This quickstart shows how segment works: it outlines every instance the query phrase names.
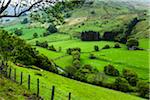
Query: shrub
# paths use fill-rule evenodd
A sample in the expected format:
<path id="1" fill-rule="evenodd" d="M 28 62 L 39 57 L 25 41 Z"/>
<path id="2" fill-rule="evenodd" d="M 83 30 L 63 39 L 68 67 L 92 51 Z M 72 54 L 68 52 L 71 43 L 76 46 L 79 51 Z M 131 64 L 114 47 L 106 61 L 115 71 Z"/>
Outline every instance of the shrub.
<path id="1" fill-rule="evenodd" d="M 65 18 L 70 18 L 72 14 L 70 13 L 66 13 L 65 16 Z"/>
<path id="2" fill-rule="evenodd" d="M 142 97 L 149 99 L 149 92 L 150 92 L 149 88 L 149 84 L 145 82 L 141 81 L 139 81 L 137 85 L 139 95 Z"/>
<path id="3" fill-rule="evenodd" d="M 60 46 L 58 50 L 60 53 L 62 50 L 62 48 Z"/>
<path id="4" fill-rule="evenodd" d="M 23 24 L 27 24 L 29 22 L 28 19 L 29 18 L 24 18 L 22 22 L 20 23 Z"/>
<path id="5" fill-rule="evenodd" d="M 54 24 L 50 24 L 48 28 L 47 29 L 48 32 L 50 33 L 54 33 L 58 32 L 58 31 L 55 25 Z"/>
<path id="6" fill-rule="evenodd" d="M 91 11 L 91 14 L 95 14 L 95 11 Z"/>
<path id="7" fill-rule="evenodd" d="M 109 45 L 105 45 L 102 49 L 109 49 L 111 47 Z"/>
<path id="8" fill-rule="evenodd" d="M 91 59 L 96 59 L 96 57 L 92 52 L 89 57 Z"/>
<path id="9" fill-rule="evenodd" d="M 114 84 L 116 87 L 115 88 L 120 91 L 126 92 L 130 91 L 130 87 L 131 88 L 127 80 L 123 78 L 119 77 L 117 78 L 116 79 Z"/>
<path id="10" fill-rule="evenodd" d="M 37 38 L 38 36 L 37 32 L 36 34 L 35 32 L 33 35 L 33 38 Z"/>
<path id="11" fill-rule="evenodd" d="M 67 54 L 71 55 L 73 51 L 78 51 L 80 54 L 81 50 L 80 48 L 68 48 L 67 50 Z"/>
<path id="12" fill-rule="evenodd" d="M 120 43 L 116 43 L 114 46 L 114 48 L 121 48 L 119 44 Z"/>
<path id="13" fill-rule="evenodd" d="M 50 35 L 49 32 L 44 32 L 43 35 L 44 37 Z"/>
<path id="14" fill-rule="evenodd" d="M 73 57 L 73 61 L 76 60 L 80 60 L 80 52 L 78 51 L 72 51 L 72 53 L 71 53 Z"/>
<path id="15" fill-rule="evenodd" d="M 134 46 L 138 46 L 139 44 L 138 40 L 133 38 L 129 38 L 131 39 L 128 39 L 126 44 L 128 48 L 132 48 Z"/>
<path id="16" fill-rule="evenodd" d="M 50 46 L 48 46 L 48 50 L 55 51 L 56 51 L 55 47 L 52 45 Z"/>
<path id="17" fill-rule="evenodd" d="M 77 59 L 73 61 L 73 66 L 77 68 L 78 70 L 80 67 L 80 61 Z"/>
<path id="18" fill-rule="evenodd" d="M 23 33 L 24 32 L 20 29 L 16 29 L 14 32 L 17 36 L 21 36 Z"/>
<path id="19" fill-rule="evenodd" d="M 67 74 L 68 77 L 73 78 L 74 78 L 75 74 L 77 70 L 77 68 L 73 66 L 66 66 L 68 67 L 64 67 L 66 68 L 64 69 Z"/>
<path id="20" fill-rule="evenodd" d="M 43 42 L 36 41 L 36 46 L 39 46 L 44 48 L 48 48 L 48 42 L 47 41 Z"/>
<path id="21" fill-rule="evenodd" d="M 128 81 L 130 85 L 135 86 L 136 86 L 136 85 L 138 81 L 138 77 L 136 73 L 132 71 L 127 69 L 123 69 L 123 77 Z"/>
<path id="22" fill-rule="evenodd" d="M 113 76 L 119 76 L 119 71 L 118 70 L 113 67 L 115 66 L 109 65 L 107 66 L 105 66 L 104 69 L 105 74 Z"/>
<path id="23" fill-rule="evenodd" d="M 94 68 L 90 65 L 85 65 L 82 67 L 79 68 L 81 69 L 78 69 L 75 75 L 76 79 L 82 81 L 87 82 L 87 78 L 89 74 L 94 74 L 98 73 L 98 70 Z"/>
<path id="24" fill-rule="evenodd" d="M 95 44 L 94 49 L 95 51 L 99 51 L 99 47 L 96 45 Z"/>

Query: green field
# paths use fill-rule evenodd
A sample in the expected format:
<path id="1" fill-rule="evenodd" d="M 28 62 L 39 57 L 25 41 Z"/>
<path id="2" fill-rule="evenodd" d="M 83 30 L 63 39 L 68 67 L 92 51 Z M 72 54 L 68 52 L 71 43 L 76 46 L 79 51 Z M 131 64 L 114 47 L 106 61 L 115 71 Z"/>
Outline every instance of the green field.
<path id="1" fill-rule="evenodd" d="M 14 69 L 15 67 L 17 71 L 17 79 L 19 82 L 20 78 L 20 72 L 23 72 L 23 84 L 26 88 L 27 84 L 27 77 L 30 73 L 31 77 L 31 92 L 36 92 L 36 79 L 39 78 L 40 80 L 40 95 L 46 99 L 44 100 L 48 100 L 49 99 L 51 95 L 51 89 L 53 84 L 56 88 L 55 93 L 55 99 L 58 100 L 66 100 L 68 96 L 68 93 L 71 92 L 72 94 L 72 100 L 95 100 L 99 99 L 104 100 L 109 100 L 111 97 L 111 100 L 131 100 L 141 100 L 141 98 L 140 98 L 123 93 L 108 89 L 84 83 L 70 79 L 66 78 L 50 72 L 45 71 L 31 70 L 33 69 L 23 68 L 12 65 Z M 36 74 L 41 73 L 42 75 L 43 76 L 39 76 Z"/>
<path id="2" fill-rule="evenodd" d="M 26 88 L 21 86 L 18 84 L 17 84 L 14 82 L 3 77 L 4 78 L 0 78 L 0 88 L 1 86 L 0 91 L 0 99 L 3 100 L 21 100 L 28 99 L 28 95 L 30 97 L 31 96 L 31 92 L 29 92 Z"/>
<path id="3" fill-rule="evenodd" d="M 149 74 L 150 48 L 150 39 L 149 35 L 150 30 L 149 17 L 148 15 L 144 15 L 142 10 L 140 11 L 136 10 L 132 5 L 119 2 L 114 2 L 112 1 L 106 2 L 102 0 L 95 0 L 91 6 L 87 6 L 86 4 L 82 7 L 77 7 L 71 10 L 63 11 L 64 14 L 68 13 L 71 14 L 69 18 L 64 18 L 65 24 L 55 25 L 59 32 L 49 34 L 48 36 L 43 36 L 43 32 L 47 32 L 47 26 L 52 23 L 48 22 L 42 23 L 32 21 L 29 17 L 30 23 L 26 24 L 21 24 L 21 20 L 25 18 L 20 16 L 20 19 L 5 25 L 4 26 L 0 25 L 3 29 L 8 31 L 9 33 L 14 32 L 15 29 L 21 29 L 23 33 L 19 38 L 23 39 L 26 43 L 30 45 L 34 48 L 41 54 L 45 55 L 52 63 L 54 62 L 56 66 L 62 70 L 57 74 L 36 67 L 37 66 L 30 65 L 23 67 L 16 66 L 11 60 L 9 63 L 12 68 L 16 68 L 17 72 L 17 81 L 20 82 L 20 73 L 23 72 L 23 87 L 20 86 L 8 80 L 5 80 L 5 87 L 1 86 L 1 83 L 0 84 L 0 100 L 2 95 L 7 100 L 24 100 L 25 98 L 21 94 L 28 93 L 36 93 L 37 89 L 37 78 L 41 79 L 40 80 L 40 94 L 45 100 L 49 100 L 51 96 L 51 92 L 53 84 L 56 88 L 55 93 L 55 100 L 67 100 L 69 92 L 72 92 L 71 100 L 142 100 L 144 99 L 136 96 L 139 94 L 137 86 L 132 86 L 134 92 L 129 92 L 125 93 L 101 87 L 103 85 L 98 86 L 82 82 L 68 78 L 67 74 L 65 68 L 69 66 L 73 65 L 73 56 L 66 53 L 67 48 L 75 48 L 77 47 L 81 49 L 80 58 L 81 69 L 84 65 L 88 64 L 97 69 L 100 73 L 104 74 L 105 78 L 102 82 L 104 83 L 110 83 L 114 85 L 115 79 L 120 76 L 123 77 L 122 72 L 123 69 L 129 69 L 137 74 L 139 80 L 149 84 L 150 80 Z M 130 30 L 132 30 L 129 36 L 127 36 L 128 39 L 132 37 L 136 38 L 139 42 L 139 47 L 145 50 L 128 50 L 126 44 L 118 43 L 122 48 L 112 48 L 119 42 L 99 40 L 101 41 L 81 41 L 81 32 L 86 31 L 92 31 L 99 32 L 100 37 L 103 39 L 103 34 L 106 32 L 117 32 L 120 36 L 124 37 L 126 30 L 132 25 L 129 25 L 136 17 L 141 20 Z M 113 65 L 119 71 L 120 75 L 116 77 L 107 75 L 104 72 L 104 67 L 110 64 Z M 52 51 L 42 47 L 36 45 L 36 41 L 43 42 L 47 41 L 49 46 L 53 45 L 56 51 Z M 31 76 L 31 87 L 30 91 L 26 91 L 27 87 L 27 80 L 29 73 Z M 12 93 L 7 92 L 8 87 L 15 87 Z M 94 54 L 96 57 L 96 59 L 89 59 L 90 54 Z M 105 45 L 109 45 L 111 47 L 108 49 L 102 49 Z M 99 51 L 94 51 L 94 46 L 99 46 Z M 33 33 L 37 33 L 38 37 L 33 39 Z M 65 74 L 67 77 L 64 77 L 58 74 Z M 14 75 L 14 70 L 12 70 L 12 74 Z M 0 82 L 2 82 L 3 81 L 0 77 Z M 61 46 L 61 52 L 59 50 Z M 0 54 L 0 60 L 2 58 Z M 15 97 L 10 97 L 13 95 Z M 91 74 L 91 78 L 93 78 Z M 128 80 L 124 78 L 126 81 Z"/>

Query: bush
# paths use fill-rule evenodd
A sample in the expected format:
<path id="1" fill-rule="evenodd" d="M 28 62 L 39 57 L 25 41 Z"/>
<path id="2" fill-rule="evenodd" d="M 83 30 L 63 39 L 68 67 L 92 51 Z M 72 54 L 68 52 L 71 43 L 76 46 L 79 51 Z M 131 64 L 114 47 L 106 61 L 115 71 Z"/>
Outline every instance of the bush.
<path id="1" fill-rule="evenodd" d="M 96 59 L 96 57 L 92 52 L 89 57 L 91 59 Z"/>
<path id="2" fill-rule="evenodd" d="M 58 32 L 58 31 L 55 25 L 54 24 L 50 24 L 48 28 L 47 29 L 48 33 L 54 33 Z"/>
<path id="3" fill-rule="evenodd" d="M 105 45 L 102 49 L 109 49 L 111 47 L 109 45 Z"/>
<path id="4" fill-rule="evenodd" d="M 78 51 L 72 51 L 72 53 L 71 53 L 73 57 L 73 61 L 76 60 L 80 60 L 80 52 Z"/>
<path id="5" fill-rule="evenodd" d="M 127 92 L 128 92 L 132 89 L 131 88 L 127 80 L 123 78 L 119 77 L 117 78 L 116 79 L 114 84 L 116 89 L 120 91 Z"/>
<path id="6" fill-rule="evenodd" d="M 130 85 L 135 86 L 136 86 L 136 85 L 138 81 L 138 77 L 136 73 L 132 71 L 127 69 L 123 69 L 123 77 L 128 81 Z"/>
<path id="7" fill-rule="evenodd" d="M 35 32 L 33 35 L 33 38 L 37 38 L 38 36 L 37 32 L 36 34 Z"/>
<path id="8" fill-rule="evenodd" d="M 48 46 L 48 50 L 55 51 L 56 51 L 55 47 L 52 45 L 50 46 Z"/>
<path id="9" fill-rule="evenodd" d="M 44 48 L 48 48 L 48 42 L 47 41 L 43 42 L 36 41 L 36 46 L 39 46 Z"/>
<path id="10" fill-rule="evenodd" d="M 43 35 L 45 37 L 51 34 L 48 33 L 50 32 L 44 32 Z"/>
<path id="11" fill-rule="evenodd" d="M 76 59 L 76 60 L 73 61 L 73 66 L 77 68 L 78 70 L 80 67 L 80 61 Z"/>
<path id="12" fill-rule="evenodd" d="M 62 50 L 61 46 L 60 48 L 59 46 L 58 52 L 61 52 Z"/>
<path id="13" fill-rule="evenodd" d="M 67 50 L 67 54 L 71 55 L 73 51 L 78 51 L 80 54 L 81 50 L 80 48 L 68 48 Z"/>
<path id="14" fill-rule="evenodd" d="M 121 48 L 119 44 L 120 43 L 116 43 L 114 46 L 114 48 Z"/>
<path id="15" fill-rule="evenodd" d="M 94 13 L 95 15 L 95 11 L 91 11 L 92 16 Z"/>
<path id="16" fill-rule="evenodd" d="M 96 45 L 95 44 L 94 49 L 95 51 L 99 51 L 99 47 Z"/>
<path id="17" fill-rule="evenodd" d="M 24 33 L 23 32 L 21 29 L 17 29 L 14 31 L 15 35 L 20 36 Z"/>
<path id="18" fill-rule="evenodd" d="M 131 39 L 128 39 L 126 44 L 128 48 L 132 48 L 134 46 L 138 46 L 139 44 L 138 40 L 133 38 L 129 38 Z"/>
<path id="19" fill-rule="evenodd" d="M 66 66 L 68 67 L 64 67 L 66 68 L 64 69 L 67 74 L 68 77 L 73 78 L 74 78 L 75 74 L 77 70 L 77 68 L 73 66 Z"/>
<path id="20" fill-rule="evenodd" d="M 105 74 L 113 76 L 119 76 L 119 71 L 118 70 L 113 67 L 115 66 L 109 65 L 107 66 L 105 66 L 104 69 Z"/>
<path id="21" fill-rule="evenodd" d="M 70 13 L 66 13 L 65 16 L 65 18 L 70 18 L 72 14 Z"/>
<path id="22" fill-rule="evenodd" d="M 29 22 L 28 19 L 29 18 L 24 18 L 22 22 L 20 23 L 23 24 L 27 24 Z"/>
<path id="23" fill-rule="evenodd" d="M 139 82 L 138 82 L 137 86 L 139 95 L 142 97 L 149 99 L 149 92 L 150 92 L 149 88 L 149 84 L 145 82 L 141 81 Z"/>

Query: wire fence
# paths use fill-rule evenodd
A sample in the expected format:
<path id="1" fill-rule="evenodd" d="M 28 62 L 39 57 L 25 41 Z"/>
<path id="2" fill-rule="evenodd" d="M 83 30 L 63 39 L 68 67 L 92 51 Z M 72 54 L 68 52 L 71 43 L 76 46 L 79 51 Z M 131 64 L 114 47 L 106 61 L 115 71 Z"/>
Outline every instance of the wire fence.
<path id="1" fill-rule="evenodd" d="M 26 75 L 22 72 L 17 71 L 16 68 L 9 67 L 9 69 L 8 67 L 5 71 L 1 71 L 0 75 L 1 74 L 3 74 L 3 76 L 13 81 L 13 82 L 17 82 L 16 83 L 26 87 L 29 91 L 30 89 L 30 91 L 35 93 L 37 97 L 42 97 L 44 100 L 55 100 L 56 88 L 55 86 L 47 86 L 47 84 L 43 84 L 45 83 L 39 80 L 41 79 L 37 78 L 38 79 L 32 78 L 33 77 L 29 74 L 25 76 Z M 67 96 L 66 100 L 71 100 L 71 92 L 69 92 L 65 97 Z M 44 98 L 44 96 L 42 94 L 45 92 L 51 94 L 49 95 L 49 99 L 48 98 Z M 56 91 L 59 92 L 61 91 Z"/>

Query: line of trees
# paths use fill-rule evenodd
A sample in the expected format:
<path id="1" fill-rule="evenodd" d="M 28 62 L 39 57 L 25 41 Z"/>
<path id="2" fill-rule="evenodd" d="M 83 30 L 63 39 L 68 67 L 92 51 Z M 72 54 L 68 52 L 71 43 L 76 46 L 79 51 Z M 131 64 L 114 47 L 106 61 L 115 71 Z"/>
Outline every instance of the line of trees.
<path id="1" fill-rule="evenodd" d="M 17 37 L 9 35 L 9 33 L 8 32 L 4 30 L 0 30 L 0 55 L 2 56 L 2 60 L 5 62 L 9 61 L 9 60 L 15 63 L 19 63 L 25 65 L 34 65 L 43 69 L 57 73 L 58 71 L 56 67 L 50 59 L 49 60 L 46 56 L 39 54 L 39 53 L 36 49 L 31 47 L 30 45 L 26 44 L 27 43 L 23 40 Z"/>

